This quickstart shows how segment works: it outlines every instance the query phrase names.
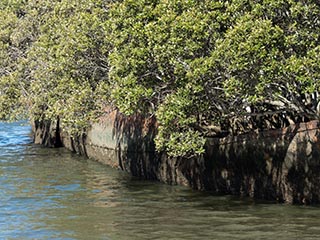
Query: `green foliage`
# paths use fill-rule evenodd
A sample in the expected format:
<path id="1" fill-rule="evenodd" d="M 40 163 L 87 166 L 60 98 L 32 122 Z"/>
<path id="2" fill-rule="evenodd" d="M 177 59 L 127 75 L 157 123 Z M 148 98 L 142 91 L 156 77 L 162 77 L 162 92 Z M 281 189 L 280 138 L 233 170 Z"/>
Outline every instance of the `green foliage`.
<path id="1" fill-rule="evenodd" d="M 99 85 L 105 85 L 107 81 L 107 68 L 106 53 L 109 45 L 104 43 L 103 23 L 106 17 L 106 13 L 102 2 L 96 1 L 65 1 L 50 3 L 45 1 L 40 4 L 31 3 L 25 7 L 28 11 L 21 21 L 25 26 L 24 34 L 15 34 L 19 42 L 26 41 L 20 38 L 30 35 L 37 35 L 31 38 L 32 44 L 25 52 L 25 56 L 20 65 L 22 69 L 21 78 L 26 75 L 30 81 L 26 82 L 28 93 L 29 111 L 33 119 L 54 119 L 58 117 L 62 119 L 63 127 L 73 134 L 80 134 L 95 116 L 101 106 L 96 105 L 106 104 L 96 99 L 107 99 L 99 95 L 107 95 Z M 32 29 L 32 25 L 38 27 Z"/>
<path id="2" fill-rule="evenodd" d="M 188 87 L 186 88 L 181 88 L 175 93 L 167 96 L 163 104 L 160 105 L 157 111 L 157 120 L 159 121 L 160 125 L 158 129 L 158 134 L 155 139 L 156 145 L 158 151 L 165 150 L 169 152 L 173 156 L 190 155 L 203 153 L 203 148 L 205 141 L 203 134 L 189 127 L 197 124 L 197 118 L 199 114 L 199 109 L 197 109 L 198 104 L 196 103 L 196 99 L 193 95 L 194 89 Z"/>
<path id="3" fill-rule="evenodd" d="M 10 120 L 7 116 L 14 112 L 20 107 L 17 98 L 18 100 L 20 96 L 19 87 L 19 83 L 16 78 L 15 75 L 16 66 L 15 62 L 18 56 L 12 43 L 12 36 L 16 27 L 18 23 L 18 19 L 15 14 L 11 11 L 1 9 L 0 12 L 0 111 L 0 119 L 8 118 Z"/>
<path id="4" fill-rule="evenodd" d="M 114 84 L 112 97 L 123 112 L 130 113 L 138 111 L 156 114 L 159 126 L 156 142 L 158 150 L 164 150 L 175 156 L 180 155 L 190 155 L 203 152 L 204 137 L 218 135 L 222 132 L 231 132 L 238 127 L 236 118 L 247 115 L 248 107 L 256 114 L 268 111 L 298 112 L 312 118 L 316 118 L 315 104 L 308 103 L 303 94 L 311 94 L 319 91 L 319 64 L 317 60 L 319 41 L 319 3 L 311 1 L 268 0 L 262 1 L 141 1 L 122 1 L 113 5 L 110 11 L 110 40 L 113 50 L 110 56 L 110 81 Z M 246 127 L 250 128 L 253 117 L 242 118 L 241 129 L 234 132 L 245 131 Z"/>
<path id="5" fill-rule="evenodd" d="M 13 12 L 18 13 L 18 14 L 23 12 L 24 7 L 26 0 L 2 0 L 0 3 L 0 10 L 12 11 Z"/>
<path id="6" fill-rule="evenodd" d="M 163 0 L 124 0 L 120 1 L 86 0 L 36 1 L 13 0 L 0 2 L 0 118 L 6 120 L 21 117 L 27 113 L 31 118 L 39 120 L 60 118 L 64 128 L 73 135 L 81 134 L 108 106 L 113 105 L 128 115 L 138 112 L 146 116 L 155 115 L 159 124 L 158 133 L 155 139 L 157 149 L 173 156 L 191 156 L 203 153 L 206 136 L 217 137 L 221 134 L 236 134 L 258 128 L 273 127 L 267 124 L 258 125 L 256 115 L 264 115 L 270 112 L 280 112 L 286 117 L 296 115 L 297 121 L 319 118 L 316 108 L 319 101 L 320 45 L 320 5 L 318 1 L 268 0 L 255 1 Z"/>
<path id="7" fill-rule="evenodd" d="M 120 110 L 126 113 L 139 112 L 156 115 L 160 125 L 156 142 L 158 150 L 164 150 L 173 155 L 190 154 L 203 152 L 204 135 L 191 125 L 199 125 L 198 121 L 200 112 L 208 103 L 200 103 L 205 95 L 205 81 L 210 79 L 206 72 L 211 66 L 200 65 L 210 54 L 215 42 L 221 35 L 220 29 L 224 21 L 223 2 L 201 1 L 140 1 L 124 1 L 114 4 L 110 10 L 110 41 L 113 50 L 109 57 L 111 67 L 109 77 L 113 87 L 112 96 Z"/>

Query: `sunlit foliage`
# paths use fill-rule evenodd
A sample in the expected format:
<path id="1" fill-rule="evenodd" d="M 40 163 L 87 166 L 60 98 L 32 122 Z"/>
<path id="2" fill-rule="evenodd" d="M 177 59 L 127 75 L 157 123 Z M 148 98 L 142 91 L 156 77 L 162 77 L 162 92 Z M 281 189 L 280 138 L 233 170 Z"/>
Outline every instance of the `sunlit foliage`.
<path id="1" fill-rule="evenodd" d="M 81 134 L 110 105 L 129 115 L 138 113 L 148 117 L 156 115 L 159 126 L 155 140 L 158 151 L 167 151 L 171 156 L 190 156 L 203 153 L 206 138 L 224 136 L 228 134 L 238 134 L 257 129 L 279 128 L 294 122 L 308 121 L 319 117 L 320 63 L 320 3 L 315 0 L 250 0 L 246 1 L 172 0 L 129 0 L 115 1 L 93 0 L 29 1 L 0 1 L 0 118 L 6 120 L 26 116 L 38 120 L 60 118 L 64 129 L 73 135 Z"/>

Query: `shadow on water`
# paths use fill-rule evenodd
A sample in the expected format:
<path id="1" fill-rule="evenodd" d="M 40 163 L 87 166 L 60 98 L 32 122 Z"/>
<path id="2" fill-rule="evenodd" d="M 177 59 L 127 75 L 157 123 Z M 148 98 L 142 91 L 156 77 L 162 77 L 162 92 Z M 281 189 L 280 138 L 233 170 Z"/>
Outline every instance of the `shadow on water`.
<path id="1" fill-rule="evenodd" d="M 138 180 L 125 173 L 86 159 L 62 149 L 49 149 L 36 146 L 30 143 L 30 127 L 17 124 L 1 124 L 0 129 L 0 239 L 7 239 L 158 239 L 269 239 L 273 238 L 284 239 L 318 239 L 320 235 L 319 207 L 293 206 L 258 202 L 248 199 L 197 192 L 184 187 L 163 185 L 159 183 Z"/>

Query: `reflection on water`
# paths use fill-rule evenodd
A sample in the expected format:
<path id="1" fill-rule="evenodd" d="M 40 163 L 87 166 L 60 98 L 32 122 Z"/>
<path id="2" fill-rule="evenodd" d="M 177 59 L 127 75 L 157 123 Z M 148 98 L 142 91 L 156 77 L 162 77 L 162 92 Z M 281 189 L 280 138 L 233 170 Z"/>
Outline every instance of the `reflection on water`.
<path id="1" fill-rule="evenodd" d="M 291 206 L 276 204 L 257 203 L 251 200 L 227 196 L 215 196 L 190 190 L 184 187 L 170 186 L 157 183 L 137 180 L 124 173 L 85 159 L 62 149 L 47 149 L 31 144 L 30 133 L 30 126 L 22 126 L 18 123 L 7 124 L 0 123 L 0 239 L 145 239 L 308 239 L 320 239 L 320 211 L 319 207 Z"/>

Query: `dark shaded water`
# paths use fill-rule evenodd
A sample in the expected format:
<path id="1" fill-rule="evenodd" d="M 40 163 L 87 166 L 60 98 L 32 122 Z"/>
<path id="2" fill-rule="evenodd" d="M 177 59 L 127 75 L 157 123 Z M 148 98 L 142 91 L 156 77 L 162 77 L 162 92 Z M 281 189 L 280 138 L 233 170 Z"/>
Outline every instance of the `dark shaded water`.
<path id="1" fill-rule="evenodd" d="M 140 239 L 273 239 L 320 239 L 320 207 L 292 206 L 260 203 L 228 196 L 217 196 L 193 191 L 183 187 L 169 186 L 157 183 L 137 180 L 122 172 L 107 167 L 73 154 L 63 149 L 48 149 L 33 145 L 31 141 L 29 126 L 18 123 L 5 124 L 0 122 L 0 239 Z"/>

